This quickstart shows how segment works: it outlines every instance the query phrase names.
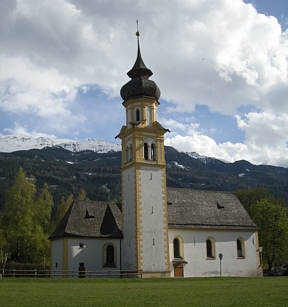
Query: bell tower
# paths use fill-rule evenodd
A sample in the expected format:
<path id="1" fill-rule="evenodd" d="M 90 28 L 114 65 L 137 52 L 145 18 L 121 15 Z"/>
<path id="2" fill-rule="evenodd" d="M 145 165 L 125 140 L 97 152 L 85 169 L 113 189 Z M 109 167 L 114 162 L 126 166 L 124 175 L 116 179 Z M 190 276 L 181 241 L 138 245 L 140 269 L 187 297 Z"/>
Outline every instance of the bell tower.
<path id="1" fill-rule="evenodd" d="M 169 130 L 163 128 L 157 120 L 157 113 L 159 105 L 160 90 L 154 81 L 148 79 L 153 73 L 144 63 L 140 52 L 139 33 L 137 28 L 136 36 L 138 48 L 137 57 L 134 65 L 127 75 L 132 79 L 121 88 L 121 95 L 126 112 L 126 125 L 122 127 L 118 136 L 122 142 L 122 162 L 121 166 L 123 223 L 122 270 L 141 273 L 143 277 L 163 277 L 170 276 L 168 238 L 168 223 L 166 189 L 166 167 L 164 151 L 164 134 Z"/>

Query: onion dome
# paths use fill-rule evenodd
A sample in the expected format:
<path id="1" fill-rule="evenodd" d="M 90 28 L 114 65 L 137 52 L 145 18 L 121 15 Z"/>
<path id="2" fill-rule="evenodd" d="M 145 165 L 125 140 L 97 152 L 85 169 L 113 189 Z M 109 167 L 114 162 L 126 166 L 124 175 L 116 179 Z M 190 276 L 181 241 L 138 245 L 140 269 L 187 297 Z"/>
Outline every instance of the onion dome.
<path id="1" fill-rule="evenodd" d="M 125 101 L 131 98 L 145 97 L 154 98 L 157 100 L 160 98 L 160 90 L 156 83 L 148 78 L 153 74 L 151 70 L 146 67 L 142 58 L 140 50 L 139 37 L 139 33 L 137 30 L 136 34 L 138 43 L 138 48 L 137 57 L 134 65 L 130 71 L 126 74 L 132 79 L 122 87 L 120 93 L 124 101 Z"/>

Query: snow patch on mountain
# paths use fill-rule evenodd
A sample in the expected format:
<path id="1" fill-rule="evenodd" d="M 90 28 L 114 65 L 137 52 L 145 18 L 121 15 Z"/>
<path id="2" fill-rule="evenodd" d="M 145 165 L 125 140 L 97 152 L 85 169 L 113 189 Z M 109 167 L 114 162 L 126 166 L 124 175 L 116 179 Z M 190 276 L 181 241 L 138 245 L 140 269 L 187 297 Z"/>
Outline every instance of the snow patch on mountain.
<path id="1" fill-rule="evenodd" d="M 211 157 L 201 155 L 195 152 L 185 152 L 188 156 L 192 157 L 192 158 L 200 160 L 201 162 L 205 164 L 212 163 L 216 161 L 220 161 L 226 163 L 230 163 L 226 161 L 221 159 L 218 159 Z"/>
<path id="2" fill-rule="evenodd" d="M 53 147 L 57 146 L 63 148 L 72 152 L 87 151 L 87 150 L 96 152 L 101 153 L 106 153 L 112 151 L 121 151 L 121 145 L 111 143 L 104 141 L 92 139 L 88 139 L 84 141 L 78 141 L 67 139 L 60 139 L 49 137 L 35 137 L 23 135 L 0 135 L 0 152 L 7 152 L 7 153 L 21 150 L 40 149 L 47 147 Z"/>
<path id="3" fill-rule="evenodd" d="M 185 166 L 184 166 L 180 164 L 176 161 L 173 161 L 174 165 L 179 168 L 184 169 L 185 169 Z"/>

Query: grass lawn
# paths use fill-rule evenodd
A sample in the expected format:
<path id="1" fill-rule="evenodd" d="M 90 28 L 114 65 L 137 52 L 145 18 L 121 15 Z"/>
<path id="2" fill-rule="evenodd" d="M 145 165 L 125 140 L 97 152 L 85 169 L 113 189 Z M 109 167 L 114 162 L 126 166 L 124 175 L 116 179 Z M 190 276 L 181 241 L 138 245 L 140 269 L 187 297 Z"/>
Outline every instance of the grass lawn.
<path id="1" fill-rule="evenodd" d="M 288 306 L 288 277 L 270 277 L 266 278 L 205 278 L 169 279 L 38 279 L 6 278 L 0 279 L 0 307 L 17 306 L 38 306 L 42 307 L 47 306 L 174 306 L 263 306 Z"/>

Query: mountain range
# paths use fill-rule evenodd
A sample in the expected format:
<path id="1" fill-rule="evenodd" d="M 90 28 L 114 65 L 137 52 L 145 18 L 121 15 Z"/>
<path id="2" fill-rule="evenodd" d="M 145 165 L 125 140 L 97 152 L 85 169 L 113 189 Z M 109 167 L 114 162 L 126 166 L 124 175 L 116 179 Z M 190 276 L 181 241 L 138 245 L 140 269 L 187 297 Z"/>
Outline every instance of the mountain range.
<path id="1" fill-rule="evenodd" d="M 77 195 L 82 187 L 86 190 L 88 198 L 108 201 L 109 200 L 121 201 L 121 181 L 120 174 L 121 156 L 121 145 L 90 139 L 83 142 L 71 140 L 60 140 L 43 137 L 34 138 L 26 136 L 1 136 L 0 141 L 0 206 L 3 205 L 5 192 L 20 167 L 24 169 L 28 175 L 33 175 L 36 179 L 36 184 L 41 186 L 46 182 L 57 203 L 61 197 L 71 194 Z M 165 154 L 167 169 L 167 186 L 211 190 L 234 191 L 238 189 L 244 189 L 262 186 L 267 188 L 275 195 L 288 200 L 288 168 L 263 165 L 254 165 L 244 160 L 230 163 L 213 158 L 201 156 L 196 153 L 190 153 L 180 152 L 173 148 L 165 146 Z"/>
<path id="2" fill-rule="evenodd" d="M 79 141 L 67 139 L 59 139 L 50 137 L 38 136 L 40 137 L 35 137 L 24 135 L 0 135 L 0 152 L 12 152 L 22 150 L 38 149 L 42 149 L 46 147 L 60 147 L 67 150 L 74 152 L 84 151 L 89 150 L 95 152 L 102 153 L 106 153 L 110 151 L 121 151 L 121 145 L 111 143 L 104 141 L 92 139 L 88 139 L 84 141 Z"/>

